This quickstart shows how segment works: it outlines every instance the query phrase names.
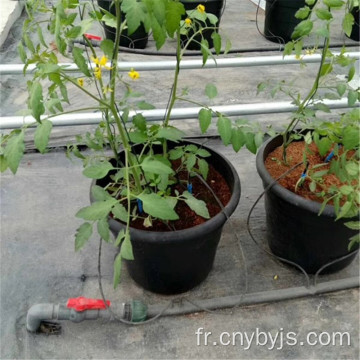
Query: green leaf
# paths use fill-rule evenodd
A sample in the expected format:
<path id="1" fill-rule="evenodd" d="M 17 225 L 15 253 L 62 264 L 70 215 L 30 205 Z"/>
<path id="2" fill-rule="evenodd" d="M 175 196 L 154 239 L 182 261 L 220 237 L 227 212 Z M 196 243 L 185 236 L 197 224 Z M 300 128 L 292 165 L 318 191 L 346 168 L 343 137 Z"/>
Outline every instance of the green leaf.
<path id="1" fill-rule="evenodd" d="M 216 23 L 217 24 L 219 20 L 217 16 L 209 12 L 207 12 L 207 17 L 211 24 L 215 26 L 213 27 L 216 27 Z"/>
<path id="2" fill-rule="evenodd" d="M 23 45 L 22 42 L 19 42 L 18 47 L 18 51 L 20 58 L 23 63 L 26 63 L 27 59 L 27 55 Z"/>
<path id="3" fill-rule="evenodd" d="M 156 49 L 159 50 L 164 44 L 166 40 L 166 32 L 163 27 L 159 24 L 156 18 L 151 18 L 151 26 L 153 34 L 153 37 L 155 41 L 156 45 Z"/>
<path id="4" fill-rule="evenodd" d="M 331 112 L 329 107 L 326 105 L 322 103 L 318 103 L 314 105 L 314 108 L 321 111 L 328 113 L 330 113 Z"/>
<path id="5" fill-rule="evenodd" d="M 202 159 L 198 159 L 197 161 L 200 173 L 201 173 L 202 177 L 206 180 L 208 175 L 209 167 L 209 166 L 206 160 Z"/>
<path id="6" fill-rule="evenodd" d="M 316 144 L 318 148 L 319 152 L 320 155 L 323 156 L 327 154 L 330 149 L 332 145 L 332 141 L 327 137 L 324 137 L 320 139 Z"/>
<path id="7" fill-rule="evenodd" d="M 347 196 L 348 195 L 350 194 L 355 190 L 351 187 L 353 186 L 348 185 L 344 185 L 340 187 L 339 190 L 342 194 Z"/>
<path id="8" fill-rule="evenodd" d="M 106 40 L 101 41 L 100 46 L 101 49 L 108 58 L 112 58 L 114 49 L 114 43 L 113 41 L 109 39 L 104 39 Z"/>
<path id="9" fill-rule="evenodd" d="M 187 171 L 190 173 L 190 172 L 194 170 L 193 169 L 195 165 L 196 161 L 196 157 L 195 154 L 189 154 L 185 162 L 186 164 Z"/>
<path id="10" fill-rule="evenodd" d="M 27 48 L 33 53 L 35 53 L 35 48 L 33 43 L 28 35 L 28 34 L 24 33 L 26 34 L 23 34 L 23 39 Z"/>
<path id="11" fill-rule="evenodd" d="M 75 39 L 81 36 L 82 34 L 82 27 L 80 26 L 75 26 L 66 31 L 65 36 L 70 39 Z"/>
<path id="12" fill-rule="evenodd" d="M 181 20 L 181 16 L 185 14 L 185 9 L 183 4 L 179 2 L 170 1 L 166 1 L 166 28 L 171 38 L 177 30 L 179 26 Z"/>
<path id="13" fill-rule="evenodd" d="M 211 155 L 211 153 L 205 149 L 201 148 L 196 151 L 196 155 L 202 157 L 210 157 Z"/>
<path id="14" fill-rule="evenodd" d="M 283 51 L 283 57 L 285 57 L 287 55 L 291 55 L 292 52 L 294 48 L 294 42 L 292 41 L 288 41 L 290 42 L 286 43 Z M 260 91 L 259 88 L 258 91 Z"/>
<path id="15" fill-rule="evenodd" d="M 185 199 L 185 203 L 198 215 L 204 218 L 209 219 L 210 217 L 208 210 L 204 201 L 196 199 L 193 195 L 186 191 L 184 191 L 182 195 Z"/>
<path id="16" fill-rule="evenodd" d="M 36 121 L 40 122 L 40 116 L 44 114 L 45 110 L 45 108 L 43 102 L 43 98 L 42 87 L 40 83 L 41 82 L 36 81 L 32 84 L 31 88 L 30 99 L 30 105 L 32 112 L 33 117 L 37 120 Z"/>
<path id="17" fill-rule="evenodd" d="M 126 223 L 127 223 L 128 219 L 128 212 L 124 206 L 118 202 L 112 209 L 112 213 L 114 216 L 116 218 Z"/>
<path id="18" fill-rule="evenodd" d="M 316 182 L 312 181 L 309 185 L 309 188 L 311 192 L 315 192 L 316 190 Z"/>
<path id="19" fill-rule="evenodd" d="M 340 0 L 323 0 L 324 4 L 329 7 L 331 8 L 333 7 L 337 8 L 335 7 L 342 7 L 344 3 L 344 1 Z"/>
<path id="20" fill-rule="evenodd" d="M 310 8 L 307 6 L 304 7 L 299 9 L 295 14 L 295 18 L 300 19 L 305 19 L 309 16 L 310 12 Z"/>
<path id="21" fill-rule="evenodd" d="M 360 221 L 352 221 L 344 223 L 345 226 L 353 230 L 360 230 Z"/>
<path id="22" fill-rule="evenodd" d="M 107 242 L 111 241 L 110 240 L 110 233 L 109 224 L 107 218 L 103 218 L 103 219 L 98 220 L 97 225 L 97 229 L 98 233 L 103 240 Z"/>
<path id="23" fill-rule="evenodd" d="M 231 143 L 235 152 L 238 152 L 245 143 L 246 141 L 245 136 L 241 129 L 239 128 L 233 128 L 232 130 Z"/>
<path id="24" fill-rule="evenodd" d="M 320 76 L 324 76 L 330 73 L 333 69 L 333 68 L 332 64 L 326 63 L 322 65 L 320 73 Z"/>
<path id="25" fill-rule="evenodd" d="M 158 174 L 163 174 L 167 175 L 175 173 L 174 172 L 171 167 L 151 156 L 146 156 L 140 165 L 142 169 L 146 172 Z"/>
<path id="26" fill-rule="evenodd" d="M 145 132 L 147 127 L 146 122 L 146 120 L 142 114 L 135 114 L 137 115 L 133 116 L 132 121 L 136 128 L 138 128 L 140 131 Z"/>
<path id="27" fill-rule="evenodd" d="M 114 270 L 113 281 L 113 285 L 114 289 L 117 287 L 120 282 L 121 271 L 122 265 L 122 257 L 120 252 L 116 257 L 114 263 Z"/>
<path id="28" fill-rule="evenodd" d="M 2 173 L 6 171 L 8 167 L 7 161 L 4 155 L 0 155 L 0 172 Z"/>
<path id="29" fill-rule="evenodd" d="M 230 119 L 222 116 L 221 114 L 218 119 L 217 124 L 218 131 L 222 140 L 225 145 L 229 145 L 231 140 L 232 134 L 232 125 Z"/>
<path id="30" fill-rule="evenodd" d="M 350 82 L 353 78 L 355 74 L 356 70 L 355 72 L 355 68 L 356 67 L 352 66 L 351 67 L 349 70 L 347 81 Z"/>
<path id="31" fill-rule="evenodd" d="M 91 193 L 95 200 L 96 201 L 101 201 L 108 200 L 112 198 L 111 196 L 104 188 L 97 185 L 93 185 L 91 189 Z"/>
<path id="32" fill-rule="evenodd" d="M 46 149 L 49 139 L 52 128 L 52 122 L 48 120 L 44 120 L 40 123 L 38 123 L 34 136 L 34 142 L 37 149 L 42 153 L 44 153 Z"/>
<path id="33" fill-rule="evenodd" d="M 349 90 L 348 95 L 348 105 L 351 107 L 357 102 L 358 98 L 358 92 L 354 90 Z"/>
<path id="34" fill-rule="evenodd" d="M 209 99 L 212 99 L 216 97 L 218 93 L 217 90 L 216 86 L 212 84 L 207 84 L 205 88 L 205 94 L 207 95 Z"/>
<path id="35" fill-rule="evenodd" d="M 294 39 L 308 35 L 311 31 L 313 27 L 313 22 L 310 20 L 304 20 L 298 24 L 295 28 L 291 36 Z"/>
<path id="36" fill-rule="evenodd" d="M 339 96 L 343 96 L 346 91 L 346 85 L 342 83 L 340 84 L 338 84 L 337 87 L 337 91 L 339 95 Z"/>
<path id="37" fill-rule="evenodd" d="M 87 223 L 84 223 L 78 228 L 76 233 L 75 236 L 75 251 L 77 251 L 81 249 L 89 239 L 91 237 L 92 233 L 92 226 L 90 223 L 86 222 Z"/>
<path id="38" fill-rule="evenodd" d="M 255 136 L 254 134 L 249 132 L 245 134 L 246 147 L 251 153 L 256 154 L 257 148 L 255 142 Z"/>
<path id="39" fill-rule="evenodd" d="M 178 216 L 167 200 L 167 199 L 162 197 L 157 194 L 153 193 L 149 194 L 143 193 L 137 196 L 143 203 L 143 208 L 146 213 L 156 218 L 164 220 L 176 220 L 179 218 Z"/>
<path id="40" fill-rule="evenodd" d="M 201 50 L 203 62 L 203 66 L 205 65 L 210 54 L 211 57 L 213 55 L 209 49 L 209 45 L 207 40 L 203 38 L 201 41 L 200 46 L 201 44 Z"/>
<path id="41" fill-rule="evenodd" d="M 85 76 L 89 77 L 91 76 L 90 72 L 88 68 L 88 64 L 83 55 L 83 50 L 77 47 L 74 47 L 72 52 L 75 64 L 77 65 L 80 70 Z"/>
<path id="42" fill-rule="evenodd" d="M 213 39 L 214 48 L 217 55 L 219 55 L 221 51 L 221 47 L 222 43 L 221 37 L 215 30 L 210 37 Z"/>
<path id="43" fill-rule="evenodd" d="M 231 50 L 232 44 L 230 40 L 231 39 L 226 39 L 225 49 L 224 51 L 224 55 L 225 55 Z"/>
<path id="44" fill-rule="evenodd" d="M 139 27 L 142 21 L 143 23 L 145 19 L 145 8 L 143 3 L 141 2 L 130 0 L 123 0 L 121 5 L 121 9 L 126 13 L 126 18 L 128 29 L 128 34 L 130 35 L 136 31 Z"/>
<path id="45" fill-rule="evenodd" d="M 347 213 L 348 214 L 352 207 L 352 202 L 350 201 L 346 201 L 343 206 L 341 206 L 339 214 L 335 220 L 336 221 L 340 219 L 341 218 L 346 217 Z"/>
<path id="46" fill-rule="evenodd" d="M 360 233 L 357 234 L 353 236 L 349 239 L 350 241 L 349 245 L 348 246 L 348 250 L 351 251 L 353 249 L 354 245 L 358 243 L 359 245 L 360 241 Z"/>
<path id="47" fill-rule="evenodd" d="M 174 127 L 170 126 L 166 127 L 161 127 L 156 135 L 156 138 L 161 138 L 176 142 L 181 140 L 185 135 L 186 134 L 182 131 Z"/>
<path id="48" fill-rule="evenodd" d="M 332 19 L 333 16 L 332 16 L 331 12 L 324 8 L 317 8 L 315 11 L 316 16 L 320 19 L 323 20 L 328 20 Z"/>
<path id="49" fill-rule="evenodd" d="M 14 175 L 16 173 L 21 160 L 24 154 L 25 147 L 24 140 L 24 131 L 20 131 L 19 133 L 15 133 L 10 137 L 4 150 L 4 155 L 8 166 Z"/>
<path id="50" fill-rule="evenodd" d="M 205 133 L 209 127 L 211 123 L 212 115 L 212 111 L 209 109 L 202 108 L 199 112 L 198 116 L 200 128 L 202 133 Z"/>
<path id="51" fill-rule="evenodd" d="M 109 200 L 95 202 L 89 206 L 85 207 L 81 209 L 76 213 L 76 217 L 81 218 L 85 220 L 91 221 L 100 220 L 106 217 L 107 217 L 111 210 L 114 205 L 118 203 L 116 199 L 107 199 Z"/>
<path id="52" fill-rule="evenodd" d="M 169 151 L 169 159 L 171 160 L 175 160 L 181 158 L 184 154 L 184 149 L 182 147 L 178 147 Z"/>
<path id="53" fill-rule="evenodd" d="M 101 20 L 108 26 L 116 29 L 117 25 L 117 23 L 116 16 L 115 16 L 110 13 L 106 13 L 102 18 Z"/>
<path id="54" fill-rule="evenodd" d="M 84 169 L 83 171 L 83 175 L 89 178 L 94 179 L 101 179 L 105 177 L 108 173 L 109 171 L 114 169 L 114 168 L 110 162 L 106 161 L 102 162 L 100 162 L 89 166 Z"/>
<path id="55" fill-rule="evenodd" d="M 134 260 L 134 258 L 132 246 L 130 239 L 130 235 L 128 232 L 125 234 L 125 238 L 121 246 L 121 251 L 120 251 L 122 258 L 126 259 L 127 260 Z"/>
<path id="56" fill-rule="evenodd" d="M 348 150 L 355 149 L 359 144 L 359 133 L 357 128 L 349 126 L 347 126 L 343 131 L 343 137 L 342 142 L 346 150 Z"/>
<path id="57" fill-rule="evenodd" d="M 141 101 L 137 103 L 137 107 L 141 110 L 148 110 L 155 109 L 155 106 L 151 104 L 144 101 Z"/>
<path id="58" fill-rule="evenodd" d="M 264 136 L 263 133 L 259 132 L 260 133 L 256 133 L 254 137 L 254 141 L 257 148 L 258 148 L 262 145 Z"/>
<path id="59" fill-rule="evenodd" d="M 358 164 L 357 164 L 353 162 L 348 162 L 345 166 L 345 168 L 347 172 L 350 176 L 356 176 L 359 172 L 359 168 Z"/>

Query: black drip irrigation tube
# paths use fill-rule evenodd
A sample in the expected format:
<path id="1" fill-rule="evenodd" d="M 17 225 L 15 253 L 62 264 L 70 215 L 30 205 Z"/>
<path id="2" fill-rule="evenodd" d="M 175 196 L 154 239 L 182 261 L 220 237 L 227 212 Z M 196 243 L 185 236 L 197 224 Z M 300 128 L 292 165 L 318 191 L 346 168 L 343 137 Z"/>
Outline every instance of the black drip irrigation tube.
<path id="1" fill-rule="evenodd" d="M 229 54 L 257 53 L 262 53 L 274 51 L 283 52 L 285 44 L 279 42 L 279 46 L 263 47 L 247 49 L 245 48 L 237 48 L 231 49 L 225 53 L 225 50 L 220 51 L 220 55 Z M 177 53 L 170 51 L 157 51 L 138 49 L 129 48 L 125 47 L 121 47 L 121 52 L 126 53 L 142 55 L 155 56 L 168 56 L 175 57 Z M 194 50 L 184 51 L 184 56 L 202 56 L 201 51 Z M 77 43 L 83 45 L 87 47 L 89 45 L 83 40 L 74 40 L 73 43 Z M 342 43 L 336 43 L 332 44 L 332 48 L 341 48 L 345 45 Z M 92 46 L 96 47 L 100 47 L 100 42 L 95 40 L 91 40 Z M 354 47 L 358 47 L 358 44 L 347 44 L 346 46 L 349 48 Z M 213 55 L 217 55 L 216 54 L 215 50 L 210 50 Z M 323 45 L 319 45 L 318 48 L 322 50 Z M 308 48 L 305 45 L 303 48 L 304 49 Z"/>
<path id="2" fill-rule="evenodd" d="M 245 306 L 289 300 L 360 287 L 360 278 L 356 276 L 349 278 L 317 283 L 318 275 L 327 267 L 353 254 L 354 252 L 330 262 L 319 269 L 314 276 L 313 284 L 311 284 L 310 277 L 300 265 L 279 257 L 262 247 L 255 239 L 250 228 L 250 220 L 252 212 L 264 194 L 282 178 L 302 164 L 298 163 L 267 186 L 255 202 L 249 212 L 247 219 L 247 229 L 251 238 L 258 247 L 269 255 L 276 259 L 297 267 L 304 275 L 307 281 L 307 286 L 296 287 L 252 293 L 248 293 L 248 278 L 245 255 L 236 232 L 232 229 L 236 238 L 244 265 L 245 275 L 244 293 L 236 295 L 193 301 L 185 297 L 173 299 L 166 304 L 160 304 L 148 305 L 138 300 L 131 300 L 125 303 L 115 302 L 110 304 L 106 299 L 102 288 L 101 261 L 102 238 L 99 243 L 98 264 L 98 277 L 99 287 L 102 299 L 103 308 L 93 309 L 77 310 L 73 308 L 69 308 L 68 304 L 34 304 L 27 312 L 26 329 L 31 332 L 48 331 L 55 334 L 59 333 L 61 328 L 59 324 L 51 322 L 54 320 L 69 320 L 76 323 L 86 320 L 94 320 L 100 318 L 111 320 L 115 320 L 128 325 L 143 325 L 154 321 L 162 316 L 182 315 L 204 311 L 210 313 L 225 315 L 232 315 L 231 312 L 220 312 L 216 310 L 231 309 L 241 306 Z M 224 209 L 221 203 L 214 194 L 215 198 Z M 190 137 L 195 140 L 200 137 Z M 230 219 L 229 224 L 233 226 Z"/>

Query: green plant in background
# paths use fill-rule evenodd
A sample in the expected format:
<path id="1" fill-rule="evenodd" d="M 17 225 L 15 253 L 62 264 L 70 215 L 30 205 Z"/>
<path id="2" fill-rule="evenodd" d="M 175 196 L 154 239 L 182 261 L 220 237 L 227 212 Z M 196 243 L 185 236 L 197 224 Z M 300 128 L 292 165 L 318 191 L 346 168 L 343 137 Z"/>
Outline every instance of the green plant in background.
<path id="1" fill-rule="evenodd" d="M 284 82 L 275 85 L 272 90 L 272 95 L 279 91 L 290 96 L 297 109 L 293 114 L 283 134 L 283 161 L 287 163 L 287 148 L 295 140 L 304 139 L 307 148 L 312 142 L 316 144 L 320 154 L 324 159 L 324 163 L 308 168 L 307 156 L 311 153 L 308 149 L 304 155 L 304 175 L 298 182 L 297 187 L 302 186 L 306 178 L 310 179 L 309 190 L 317 196 L 322 203 L 320 215 L 329 201 L 333 202 L 337 219 L 345 218 L 354 218 L 359 216 L 360 196 L 359 176 L 360 168 L 360 143 L 359 139 L 360 129 L 360 112 L 358 107 L 348 110 L 333 121 L 328 119 L 331 114 L 331 110 L 323 100 L 329 99 L 334 100 L 347 96 L 349 107 L 353 107 L 360 99 L 359 87 L 355 88 L 351 84 L 354 80 L 355 72 L 355 60 L 347 57 L 345 47 L 338 53 L 332 52 L 330 48 L 330 36 L 336 12 L 342 12 L 342 27 L 345 34 L 350 35 L 355 20 L 350 11 L 360 3 L 356 0 L 306 0 L 306 5 L 297 11 L 295 16 L 302 21 L 294 28 L 293 37 L 297 39 L 285 44 L 284 56 L 294 53 L 300 60 L 303 55 L 316 52 L 318 46 L 322 43 L 321 62 L 310 91 L 303 97 L 293 84 L 289 86 Z M 323 176 L 333 174 L 344 184 L 339 187 L 325 185 Z M 303 50 L 305 39 L 311 36 L 316 42 L 316 48 Z M 360 230 L 360 221 L 350 221 L 344 224 L 353 230 Z M 349 250 L 360 241 L 360 237 L 358 233 L 350 239 Z M 257 86 L 260 92 L 270 85 L 268 81 Z"/>
<path id="2" fill-rule="evenodd" d="M 83 175 L 91 179 L 111 178 L 106 187 L 94 186 L 92 194 L 95 202 L 77 212 L 76 216 L 85 221 L 77 230 L 75 238 L 75 250 L 82 249 L 96 229 L 101 238 L 122 248 L 114 263 L 114 287 L 119 283 L 122 258 L 131 260 L 133 256 L 130 238 L 131 220 L 141 217 L 145 227 L 151 227 L 154 219 L 158 219 L 166 223 L 179 218 L 175 210 L 176 204 L 181 201 L 186 203 L 194 212 L 206 219 L 210 217 L 205 203 L 194 196 L 186 187 L 187 180 L 179 180 L 179 172 L 186 170 L 189 177 L 202 176 L 205 182 L 208 172 L 206 158 L 210 155 L 206 150 L 194 145 L 180 145 L 169 151 L 168 142 L 180 142 L 185 133 L 170 124 L 172 110 L 176 101 L 180 99 L 186 101 L 185 91 L 178 95 L 178 81 L 181 60 L 189 42 L 202 32 L 204 28 L 209 29 L 205 22 L 216 23 L 218 19 L 213 15 L 207 15 L 205 5 L 199 6 L 182 19 L 185 14 L 184 6 L 176 0 L 112 0 L 116 10 L 116 16 L 96 6 L 93 1 L 59 0 L 53 5 L 45 0 L 27 0 L 26 7 L 28 17 L 24 23 L 22 40 L 18 47 L 20 57 L 25 64 L 24 75 L 29 65 L 36 65 L 27 84 L 29 95 L 27 104 L 35 123 L 13 131 L 1 138 L 1 172 L 8 168 L 15 174 L 25 151 L 24 136 L 29 126 L 36 126 L 34 137 L 35 147 L 42 153 L 46 152 L 52 128 L 52 117 L 62 114 L 83 111 L 101 111 L 103 119 L 94 130 L 77 136 L 76 142 L 68 146 L 68 153 L 82 160 L 84 166 Z M 164 120 L 161 124 L 149 124 L 140 111 L 154 107 L 147 102 L 139 99 L 140 94 L 132 89 L 130 83 L 142 76 L 134 69 L 125 74 L 119 70 L 120 36 L 124 28 L 131 35 L 141 24 L 145 26 L 146 32 L 152 32 L 157 49 L 161 49 L 167 39 L 175 39 L 177 47 L 176 64 L 169 102 Z M 96 23 L 104 23 L 116 30 L 115 41 L 107 39 L 101 41 L 99 50 L 95 48 L 85 34 Z M 74 88 L 88 96 L 88 104 L 83 108 L 68 111 L 66 106 L 72 102 L 69 93 Z M 127 224 L 125 230 L 121 231 L 114 241 L 110 237 L 108 220 L 109 215 Z M 229 120 L 218 113 L 218 129 L 225 142 L 230 141 L 226 124 Z M 213 56 L 205 39 L 201 44 L 203 63 Z M 206 131 L 208 119 L 210 108 L 205 108 L 200 115 L 200 127 Z M 214 31 L 215 52 L 219 53 L 221 49 L 221 36 Z M 62 65 L 63 59 L 76 64 L 78 71 L 69 73 L 66 65 Z M 184 191 L 171 194 L 171 186 L 177 183 L 183 184 Z M 206 94 L 213 99 L 216 88 L 208 84 Z M 180 48 L 180 34 L 188 34 L 188 42 Z M 90 150 L 90 154 L 80 152 L 78 147 L 84 143 Z M 87 45 L 87 49 L 73 42 L 80 37 Z M 153 148 L 156 144 L 162 146 L 162 153 L 156 153 Z M 180 163 L 177 169 L 173 169 L 172 162 L 179 159 Z M 249 141 L 246 145 L 256 152 L 254 143 Z M 140 146 L 140 151 L 133 152 L 133 144 Z M 120 158 L 121 149 L 125 157 Z M 107 154 L 110 147 L 112 155 Z M 47 26 L 44 32 L 43 23 Z"/>

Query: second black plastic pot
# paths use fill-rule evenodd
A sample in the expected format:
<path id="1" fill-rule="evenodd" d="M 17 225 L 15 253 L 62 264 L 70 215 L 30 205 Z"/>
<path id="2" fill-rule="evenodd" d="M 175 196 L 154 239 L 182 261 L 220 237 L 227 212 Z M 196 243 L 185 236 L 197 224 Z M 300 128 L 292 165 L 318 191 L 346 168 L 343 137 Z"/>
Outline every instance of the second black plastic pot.
<path id="1" fill-rule="evenodd" d="M 217 247 L 220 239 L 223 226 L 229 217 L 233 213 L 239 202 L 241 190 L 239 177 L 233 165 L 223 156 L 210 148 L 202 146 L 212 154 L 207 160 L 211 164 L 222 174 L 229 186 L 232 193 L 229 203 L 225 206 L 224 211 L 227 216 L 222 212 L 202 224 L 183 230 L 163 232 L 146 231 L 135 229 L 130 230 L 132 246 L 135 260 L 126 262 L 130 276 L 145 289 L 158 293 L 167 294 L 174 294 L 184 292 L 191 289 L 205 280 L 212 268 Z M 125 225 L 109 217 L 110 228 L 115 237 Z M 106 185 L 101 180 L 91 184 Z"/>
<path id="2" fill-rule="evenodd" d="M 306 199 L 288 190 L 277 183 L 265 193 L 265 202 L 267 237 L 270 249 L 275 255 L 300 265 L 306 272 L 311 274 L 315 273 L 323 266 L 333 261 L 349 254 L 348 247 L 350 237 L 357 232 L 344 226 L 344 223 L 353 219 L 342 219 L 335 221 L 336 217 L 333 205 L 327 205 L 319 217 L 321 203 Z M 267 170 L 264 163 L 268 155 L 276 148 L 282 145 L 283 139 L 281 135 L 264 142 L 257 155 L 256 162 L 257 170 L 262 180 L 264 188 L 271 184 L 274 180 Z M 349 257 L 325 268 L 324 273 L 333 272 L 344 268 L 354 260 L 356 253 Z"/>
<path id="3" fill-rule="evenodd" d="M 213 14 L 217 16 L 219 20 L 216 25 L 211 24 L 207 19 L 206 25 L 202 24 L 202 26 L 219 27 L 220 23 L 220 19 L 224 10 L 224 0 L 205 0 L 201 1 L 187 0 L 179 0 L 184 6 L 186 11 L 196 9 L 197 6 L 201 4 L 205 6 L 205 11 L 208 13 Z M 194 39 L 188 46 L 187 49 L 192 50 L 200 50 L 201 48 L 199 42 L 201 42 L 201 35 L 197 35 Z M 212 48 L 214 46 L 212 37 L 211 36 L 214 31 L 210 29 L 202 31 L 203 38 L 208 41 L 209 48 Z M 186 43 L 188 37 L 184 35 L 181 35 L 181 40 L 182 44 Z M 188 36 L 192 36 L 191 32 Z"/>
<path id="4" fill-rule="evenodd" d="M 278 43 L 286 43 L 291 40 L 291 36 L 294 30 L 295 26 L 301 22 L 302 20 L 295 18 L 295 14 L 298 10 L 306 5 L 305 0 L 266 0 L 265 15 L 265 19 L 264 34 L 267 39 L 273 42 Z"/>
<path id="5" fill-rule="evenodd" d="M 120 46 L 130 48 L 140 49 L 144 49 L 147 45 L 148 41 L 148 35 L 142 23 L 136 31 L 129 35 L 126 29 L 121 33 L 120 40 Z M 116 14 L 115 7 L 111 1 L 107 0 L 97 0 L 100 7 L 107 11 L 108 11 L 114 15 Z M 104 29 L 106 38 L 115 41 L 116 33 L 116 29 L 107 25 L 104 22 Z M 122 12 L 122 17 L 125 16 Z"/>

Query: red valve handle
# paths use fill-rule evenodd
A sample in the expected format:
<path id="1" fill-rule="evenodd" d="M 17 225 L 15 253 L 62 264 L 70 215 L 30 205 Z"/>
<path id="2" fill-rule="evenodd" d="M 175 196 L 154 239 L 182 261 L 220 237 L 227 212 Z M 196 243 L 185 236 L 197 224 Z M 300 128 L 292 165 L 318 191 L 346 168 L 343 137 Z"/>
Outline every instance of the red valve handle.
<path id="1" fill-rule="evenodd" d="M 102 37 L 100 36 L 95 35 L 87 33 L 85 33 L 84 36 L 89 39 L 91 40 L 95 40 L 100 41 L 102 40 Z"/>
<path id="2" fill-rule="evenodd" d="M 79 312 L 87 310 L 104 309 L 106 309 L 106 305 L 102 299 L 94 299 L 82 297 L 77 297 L 79 298 L 69 298 L 67 302 L 67 308 L 72 308 Z M 106 300 L 107 305 L 110 306 L 110 301 Z"/>

